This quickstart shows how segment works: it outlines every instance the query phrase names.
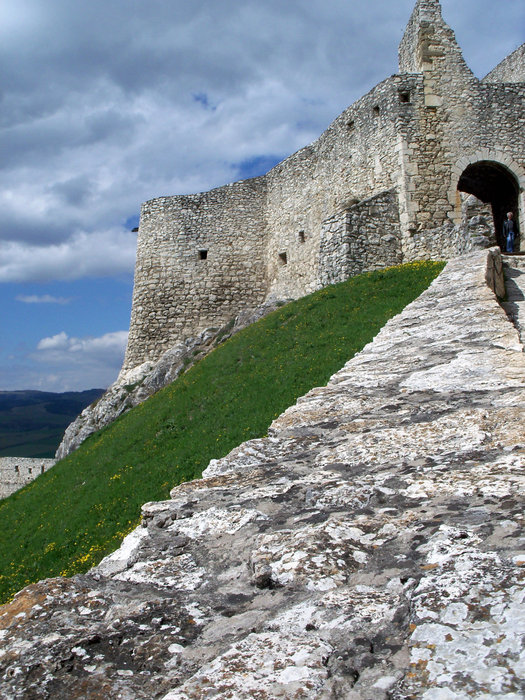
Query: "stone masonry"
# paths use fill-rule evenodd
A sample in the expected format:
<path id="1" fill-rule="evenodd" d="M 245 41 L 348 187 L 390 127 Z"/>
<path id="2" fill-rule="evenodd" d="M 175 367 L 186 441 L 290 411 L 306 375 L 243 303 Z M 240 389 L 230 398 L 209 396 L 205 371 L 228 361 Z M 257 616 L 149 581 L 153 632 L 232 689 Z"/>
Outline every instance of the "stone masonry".
<path id="1" fill-rule="evenodd" d="M 39 475 L 45 472 L 55 464 L 55 459 L 35 458 L 7 457 L 0 457 L 0 499 L 4 498 L 8 496 L 32 481 Z"/>
<path id="2" fill-rule="evenodd" d="M 247 442 L 208 466 L 202 479 L 176 487 L 168 500 L 143 506 L 143 523 L 124 540 L 122 547 L 85 575 L 47 580 L 26 588 L 0 611 L 0 696 L 14 700 L 116 698 L 123 700 L 279 699 L 316 700 L 487 700 L 524 698 L 525 620 L 523 525 L 525 481 L 525 354 L 517 332 L 495 296 L 504 294 L 501 257 L 495 248 L 456 258 L 415 302 L 386 324 L 374 340 L 332 377 L 327 386 L 314 389 L 274 421 L 266 438 Z M 523 293 L 525 277 L 512 258 L 504 258 L 512 281 Z"/>
<path id="3" fill-rule="evenodd" d="M 130 333 L 122 374 L 147 361 L 155 361 L 171 347 L 211 327 L 220 327 L 242 311 L 254 309 L 269 299 L 296 298 L 349 275 L 386 265 L 426 258 L 450 258 L 470 250 L 501 243 L 501 229 L 506 212 L 512 210 L 519 225 L 525 221 L 525 45 L 516 50 L 482 80 L 477 79 L 465 63 L 453 33 L 442 18 L 439 0 L 417 0 L 399 48 L 399 73 L 386 79 L 342 113 L 315 142 L 284 160 L 264 176 L 193 195 L 156 198 L 142 205 Z M 464 206 L 469 194 L 485 207 L 484 220 L 471 223 Z"/>

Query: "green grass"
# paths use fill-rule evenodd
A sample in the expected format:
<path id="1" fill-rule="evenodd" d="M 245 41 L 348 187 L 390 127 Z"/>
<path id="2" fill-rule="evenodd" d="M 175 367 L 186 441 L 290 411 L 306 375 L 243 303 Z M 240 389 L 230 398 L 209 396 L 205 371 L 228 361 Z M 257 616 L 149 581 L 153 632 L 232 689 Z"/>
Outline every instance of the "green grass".
<path id="1" fill-rule="evenodd" d="M 143 502 L 168 498 L 171 487 L 199 476 L 211 458 L 221 457 L 243 441 L 264 435 L 273 419 L 312 387 L 325 384 L 331 375 L 376 335 L 385 322 L 420 294 L 443 267 L 442 263 L 421 262 L 362 275 L 284 306 L 222 344 L 173 383 L 101 431 L 87 439 L 79 449 L 22 490 L 0 502 L 0 601 L 8 600 L 21 587 L 42 578 L 84 572 L 117 547 L 123 536 L 137 524 Z"/>

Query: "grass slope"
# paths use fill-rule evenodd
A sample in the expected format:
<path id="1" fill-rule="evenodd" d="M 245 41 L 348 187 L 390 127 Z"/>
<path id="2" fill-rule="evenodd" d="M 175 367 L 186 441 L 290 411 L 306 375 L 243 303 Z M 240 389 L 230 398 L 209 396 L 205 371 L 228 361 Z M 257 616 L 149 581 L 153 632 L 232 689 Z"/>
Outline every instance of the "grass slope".
<path id="1" fill-rule="evenodd" d="M 183 481 L 199 477 L 211 458 L 221 457 L 243 441 L 264 435 L 271 421 L 311 387 L 325 384 L 331 375 L 375 336 L 384 323 L 420 294 L 444 266 L 440 263 L 420 262 L 363 275 L 330 287 L 287 305 L 234 336 L 174 382 L 106 428 L 87 439 L 79 449 L 22 490 L 0 502 L 0 600 L 5 601 L 24 585 L 46 577 L 85 571 L 118 546 L 121 538 L 137 524 L 143 502 L 168 498 L 170 489 Z"/>

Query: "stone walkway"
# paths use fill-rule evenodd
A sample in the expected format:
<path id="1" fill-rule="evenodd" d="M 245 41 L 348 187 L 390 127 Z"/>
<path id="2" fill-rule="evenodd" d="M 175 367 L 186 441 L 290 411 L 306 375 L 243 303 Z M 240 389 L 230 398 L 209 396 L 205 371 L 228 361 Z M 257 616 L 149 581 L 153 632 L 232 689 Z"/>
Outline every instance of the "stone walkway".
<path id="1" fill-rule="evenodd" d="M 525 478 L 525 354 L 517 332 L 485 281 L 502 269 L 498 252 L 476 252 L 451 261 L 429 289 L 383 328 L 374 340 L 321 387 L 312 390 L 273 422 L 266 438 L 247 442 L 208 466 L 202 479 L 173 488 L 170 500 L 143 506 L 143 524 L 127 537 L 120 549 L 83 577 L 50 579 L 28 587 L 0 611 L 0 697 L 9 699 L 222 700 L 458 700 L 525 697 L 525 614 L 523 533 Z"/>
<path id="2" fill-rule="evenodd" d="M 517 255 L 502 255 L 503 265 L 507 295 L 507 300 L 501 304 L 511 320 L 519 332 L 522 343 L 525 341 L 525 255 L 521 256 Z"/>

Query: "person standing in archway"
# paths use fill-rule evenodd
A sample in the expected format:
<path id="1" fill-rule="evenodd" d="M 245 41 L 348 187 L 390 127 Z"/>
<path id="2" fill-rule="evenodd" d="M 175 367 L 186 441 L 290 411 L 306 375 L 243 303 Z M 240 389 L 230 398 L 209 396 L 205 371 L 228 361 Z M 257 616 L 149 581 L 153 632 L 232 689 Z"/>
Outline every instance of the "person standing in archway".
<path id="1" fill-rule="evenodd" d="M 514 253 L 514 247 L 516 231 L 516 228 L 512 212 L 507 212 L 507 218 L 503 225 L 503 231 L 504 239 L 506 242 L 506 253 Z"/>

